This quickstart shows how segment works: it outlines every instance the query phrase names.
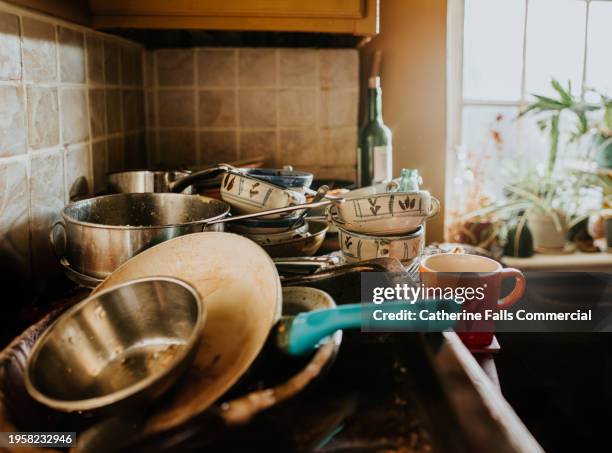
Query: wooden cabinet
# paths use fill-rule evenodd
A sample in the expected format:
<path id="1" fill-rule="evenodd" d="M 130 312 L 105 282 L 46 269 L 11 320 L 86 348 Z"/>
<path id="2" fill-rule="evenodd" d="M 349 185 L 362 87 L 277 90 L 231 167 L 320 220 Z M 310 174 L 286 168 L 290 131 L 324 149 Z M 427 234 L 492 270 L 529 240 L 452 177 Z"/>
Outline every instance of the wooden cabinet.
<path id="1" fill-rule="evenodd" d="M 280 31 L 346 33 L 358 35 L 372 35 L 378 33 L 378 0 L 171 0 L 89 0 L 93 28 L 185 29 Z"/>

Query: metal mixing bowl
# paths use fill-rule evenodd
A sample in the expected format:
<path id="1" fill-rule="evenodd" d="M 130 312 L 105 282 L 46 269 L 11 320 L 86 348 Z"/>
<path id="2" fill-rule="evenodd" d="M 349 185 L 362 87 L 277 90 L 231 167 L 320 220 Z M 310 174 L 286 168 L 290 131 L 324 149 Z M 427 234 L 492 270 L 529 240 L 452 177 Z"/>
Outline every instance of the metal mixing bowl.
<path id="1" fill-rule="evenodd" d="M 130 281 L 94 295 L 68 310 L 39 338 L 32 351 L 26 367 L 25 384 L 28 393 L 37 401 L 56 410 L 68 412 L 121 410 L 147 403 L 160 395 L 171 386 L 190 363 L 198 344 L 205 317 L 205 309 L 196 291 L 181 280 L 165 277 L 153 277 Z"/>

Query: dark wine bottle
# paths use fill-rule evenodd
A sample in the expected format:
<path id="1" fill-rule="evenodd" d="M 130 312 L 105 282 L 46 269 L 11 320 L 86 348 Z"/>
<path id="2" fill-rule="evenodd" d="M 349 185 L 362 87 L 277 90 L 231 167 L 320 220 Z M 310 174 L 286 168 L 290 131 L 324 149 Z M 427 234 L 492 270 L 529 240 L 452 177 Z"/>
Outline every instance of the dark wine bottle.
<path id="1" fill-rule="evenodd" d="M 359 131 L 358 142 L 358 177 L 359 186 L 366 186 L 377 183 L 388 181 L 392 179 L 392 132 L 384 123 L 382 117 L 382 95 L 379 77 L 371 77 L 368 82 L 367 103 L 366 117 L 362 126 Z"/>

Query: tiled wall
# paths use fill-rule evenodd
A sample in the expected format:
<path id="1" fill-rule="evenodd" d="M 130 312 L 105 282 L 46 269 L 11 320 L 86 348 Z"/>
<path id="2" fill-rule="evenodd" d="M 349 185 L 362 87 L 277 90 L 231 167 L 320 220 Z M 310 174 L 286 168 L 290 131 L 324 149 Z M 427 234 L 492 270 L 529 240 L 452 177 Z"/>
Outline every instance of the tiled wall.
<path id="1" fill-rule="evenodd" d="M 142 70 L 142 48 L 133 43 L 29 12 L 0 2 L 0 280 L 15 283 L 13 288 L 40 289 L 57 267 L 48 242 L 49 228 L 68 199 L 75 182 L 81 177 L 86 178 L 89 191 L 102 189 L 105 171 L 129 166 L 142 166 L 145 162 L 144 112 Z"/>
<path id="2" fill-rule="evenodd" d="M 81 180 L 90 193 L 105 190 L 105 172 L 154 164 L 174 166 L 215 163 L 264 154 L 268 166 L 292 165 L 296 168 L 312 171 L 320 178 L 355 179 L 358 94 L 358 53 L 354 50 L 278 49 L 247 48 L 208 48 L 145 51 L 137 44 L 0 2 L 0 283 L 9 282 L 14 289 L 24 289 L 23 300 L 41 291 L 59 269 L 48 242 L 49 229 Z"/>
<path id="3" fill-rule="evenodd" d="M 146 53 L 144 64 L 147 113 L 147 131 L 151 162 L 171 166 L 181 165 L 210 164 L 264 154 L 269 166 L 293 165 L 297 169 L 312 170 L 319 178 L 355 179 L 358 94 L 358 55 L 356 49 L 333 50 L 253 48 L 194 48 L 155 50 Z"/>

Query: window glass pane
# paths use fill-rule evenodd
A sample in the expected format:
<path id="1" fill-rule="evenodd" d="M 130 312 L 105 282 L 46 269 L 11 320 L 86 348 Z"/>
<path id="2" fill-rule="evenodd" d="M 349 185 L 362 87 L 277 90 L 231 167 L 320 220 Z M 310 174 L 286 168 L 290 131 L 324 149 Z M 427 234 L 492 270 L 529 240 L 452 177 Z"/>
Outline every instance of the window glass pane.
<path id="1" fill-rule="evenodd" d="M 472 194 L 475 198 L 485 197 L 492 200 L 501 196 L 503 167 L 502 162 L 516 155 L 517 124 L 516 117 L 518 113 L 518 107 L 476 106 L 468 106 L 463 108 L 462 121 L 463 146 L 462 150 L 464 158 L 459 164 L 463 165 L 473 179 L 475 185 L 469 190 L 476 190 L 477 194 Z M 461 208 L 468 211 L 478 208 L 477 205 L 470 208 Z"/>
<path id="2" fill-rule="evenodd" d="M 463 68 L 463 82 L 464 98 L 468 99 L 513 101 L 520 99 L 522 62 L 523 32 L 525 8 L 524 0 L 465 0 Z"/>
<path id="3" fill-rule="evenodd" d="M 528 114 L 520 119 L 519 129 L 520 133 L 518 143 L 524 162 L 528 166 L 535 164 L 544 169 L 548 161 L 550 139 L 549 138 L 549 130 L 541 130 L 537 122 L 550 118 L 550 114 Z M 558 153 L 560 158 L 569 151 L 569 142 L 571 133 L 576 129 L 576 120 L 574 115 L 569 112 L 564 112 L 561 116 L 559 124 L 559 129 L 560 133 Z"/>
<path id="4" fill-rule="evenodd" d="M 612 97 L 612 49 L 611 45 L 612 39 L 612 2 L 593 2 L 590 6 L 589 22 L 587 63 L 586 82 L 587 87 L 596 89 Z"/>
<path id="5" fill-rule="evenodd" d="M 516 119 L 519 111 L 517 107 L 495 106 L 467 106 L 463 108 L 462 123 L 462 144 L 466 146 L 468 150 L 477 154 L 493 154 L 497 157 L 511 156 L 516 154 L 517 150 L 518 123 Z"/>
<path id="6" fill-rule="evenodd" d="M 554 77 L 564 85 L 571 80 L 574 93 L 580 93 L 581 86 L 585 39 L 586 5 L 584 1 L 570 0 L 530 0 L 528 9 L 526 67 L 526 94 L 544 94 L 549 95 L 555 93 L 550 86 L 550 80 Z"/>

